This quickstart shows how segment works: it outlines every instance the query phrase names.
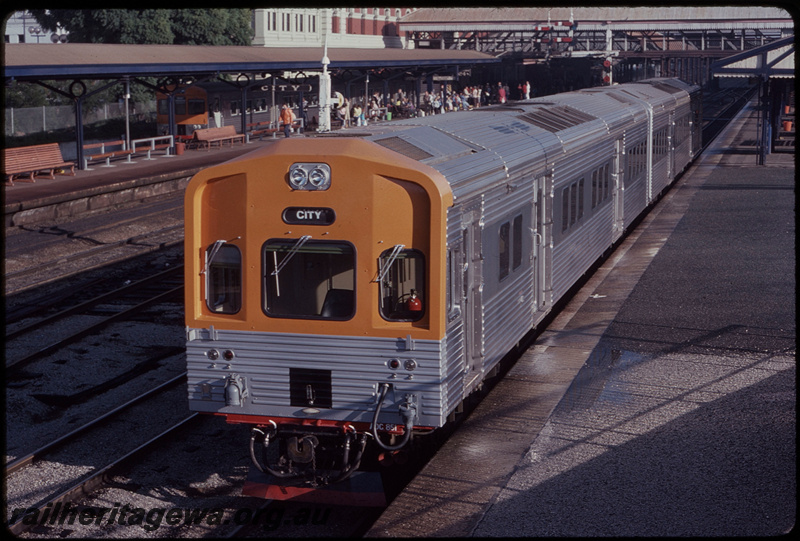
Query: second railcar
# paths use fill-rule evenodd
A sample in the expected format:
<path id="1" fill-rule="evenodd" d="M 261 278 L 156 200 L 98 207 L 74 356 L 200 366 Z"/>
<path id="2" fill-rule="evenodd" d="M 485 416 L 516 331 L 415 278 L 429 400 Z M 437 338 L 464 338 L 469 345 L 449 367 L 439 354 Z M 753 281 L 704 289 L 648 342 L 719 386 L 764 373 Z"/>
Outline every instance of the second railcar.
<path id="1" fill-rule="evenodd" d="M 207 94 L 205 90 L 196 86 L 189 86 L 173 97 L 175 120 L 178 135 L 191 135 L 194 130 L 209 127 L 209 120 L 207 102 Z M 157 127 L 160 133 L 169 133 L 169 104 L 167 95 L 157 91 Z"/>
<path id="2" fill-rule="evenodd" d="M 362 133 L 363 137 L 287 139 L 196 174 L 186 190 L 186 313 L 189 404 L 192 410 L 224 416 L 230 422 L 252 425 L 251 452 L 255 464 L 287 484 L 291 477 L 316 486 L 344 479 L 356 469 L 370 436 L 384 450 L 403 447 L 415 432 L 441 428 L 463 400 L 475 390 L 514 344 L 543 319 L 556 303 L 691 160 L 698 147 L 699 89 L 670 78 L 641 83 L 567 93 L 495 108 L 408 120 Z"/>

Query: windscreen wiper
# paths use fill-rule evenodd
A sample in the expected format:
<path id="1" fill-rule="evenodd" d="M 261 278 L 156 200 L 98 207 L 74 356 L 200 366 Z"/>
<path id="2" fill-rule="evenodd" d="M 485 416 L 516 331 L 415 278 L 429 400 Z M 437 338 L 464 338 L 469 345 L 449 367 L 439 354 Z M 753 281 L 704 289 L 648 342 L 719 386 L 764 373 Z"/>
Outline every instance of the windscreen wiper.
<path id="1" fill-rule="evenodd" d="M 294 256 L 305 243 L 312 238 L 310 235 L 304 235 L 299 238 L 276 267 L 275 271 L 272 271 L 271 275 L 277 276 L 279 273 Z"/>

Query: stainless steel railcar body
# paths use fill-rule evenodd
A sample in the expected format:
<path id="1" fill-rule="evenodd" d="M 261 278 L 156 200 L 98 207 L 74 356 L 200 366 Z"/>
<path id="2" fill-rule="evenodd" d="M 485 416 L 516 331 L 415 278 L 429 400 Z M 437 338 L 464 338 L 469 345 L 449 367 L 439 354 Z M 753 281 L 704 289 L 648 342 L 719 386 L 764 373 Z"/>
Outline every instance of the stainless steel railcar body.
<path id="1" fill-rule="evenodd" d="M 538 323 L 689 161 L 698 147 L 699 90 L 671 78 L 581 91 L 474 111 L 411 119 L 369 129 L 358 138 L 320 138 L 284 141 L 198 174 L 186 190 L 187 355 L 190 409 L 227 416 L 229 421 L 279 428 L 286 424 L 313 434 L 333 427 L 343 431 L 409 433 L 408 427 L 440 428 L 465 397 L 475 390 L 513 345 Z M 330 188 L 306 191 L 287 186 L 295 164 L 326 164 Z M 344 291 L 346 310 L 325 316 L 328 293 Z M 418 315 L 406 311 L 399 299 L 415 300 L 418 293 L 425 308 Z M 292 456 L 302 459 L 308 451 L 295 441 Z M 280 275 L 280 266 L 293 257 L 290 274 Z M 404 315 L 395 318 L 385 307 L 392 305 Z M 308 281 L 293 286 L 295 274 Z M 289 300 L 275 300 L 282 290 Z"/>

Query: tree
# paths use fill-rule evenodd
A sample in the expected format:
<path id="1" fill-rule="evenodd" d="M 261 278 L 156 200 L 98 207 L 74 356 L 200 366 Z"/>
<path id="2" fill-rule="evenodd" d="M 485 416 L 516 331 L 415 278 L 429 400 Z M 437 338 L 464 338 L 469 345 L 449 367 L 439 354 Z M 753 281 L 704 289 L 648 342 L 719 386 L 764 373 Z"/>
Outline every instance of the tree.
<path id="1" fill-rule="evenodd" d="M 253 33 L 251 25 L 251 10 L 244 8 L 231 9 L 51 9 L 33 9 L 29 10 L 42 28 L 53 31 L 60 28 L 69 32 L 69 42 L 78 43 L 162 44 L 201 45 L 250 45 Z M 132 98 L 136 100 L 152 99 L 152 92 L 136 84 L 132 89 Z M 115 101 L 121 96 L 122 90 L 118 87 L 105 92 L 96 99 Z M 156 83 L 153 78 L 144 78 L 151 83 Z"/>
<path id="2" fill-rule="evenodd" d="M 175 43 L 194 45 L 202 44 L 217 45 L 251 45 L 253 34 L 251 23 L 252 15 L 249 9 L 187 9 L 183 10 L 175 10 L 172 19 L 172 30 L 175 35 Z"/>
<path id="3" fill-rule="evenodd" d="M 90 43 L 223 45 L 250 45 L 252 37 L 250 9 L 239 8 L 235 9 L 58 9 L 51 10 L 35 9 L 29 11 L 43 28 L 52 31 L 61 28 L 69 32 L 69 42 Z"/>

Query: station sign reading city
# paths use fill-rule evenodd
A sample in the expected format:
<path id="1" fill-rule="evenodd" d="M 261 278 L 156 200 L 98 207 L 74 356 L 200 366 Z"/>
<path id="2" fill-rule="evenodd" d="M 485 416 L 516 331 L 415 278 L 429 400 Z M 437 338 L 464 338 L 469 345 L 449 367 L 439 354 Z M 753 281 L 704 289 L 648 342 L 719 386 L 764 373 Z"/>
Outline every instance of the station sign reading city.
<path id="1" fill-rule="evenodd" d="M 282 217 L 284 223 L 292 225 L 302 224 L 311 225 L 329 225 L 333 224 L 336 218 L 335 211 L 331 208 L 289 207 L 283 210 Z"/>

